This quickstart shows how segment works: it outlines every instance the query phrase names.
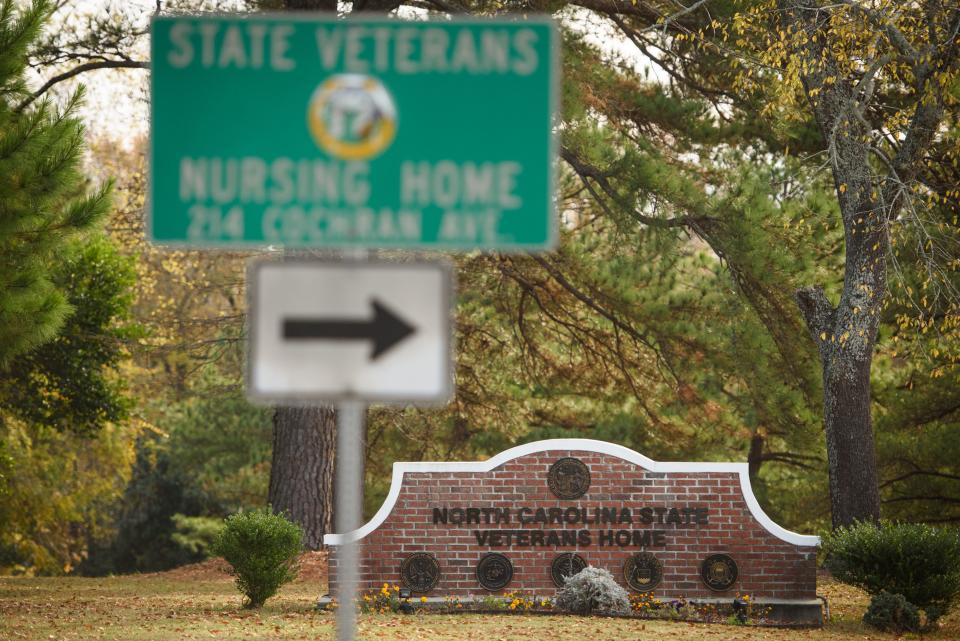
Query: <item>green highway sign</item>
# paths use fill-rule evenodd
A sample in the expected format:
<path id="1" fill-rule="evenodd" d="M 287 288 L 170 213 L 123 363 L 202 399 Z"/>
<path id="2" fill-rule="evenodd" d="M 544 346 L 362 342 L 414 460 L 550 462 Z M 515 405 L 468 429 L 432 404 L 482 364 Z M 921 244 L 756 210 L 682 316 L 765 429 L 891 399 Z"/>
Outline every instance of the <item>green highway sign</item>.
<path id="1" fill-rule="evenodd" d="M 418 249 L 461 249 L 532 250 L 551 248 L 556 242 L 556 217 L 554 213 L 552 120 L 556 101 L 558 35 L 549 19 L 514 21 L 490 20 L 406 21 L 387 19 L 338 19 L 296 15 L 157 17 L 152 24 L 151 125 L 149 235 L 154 242 L 186 246 L 384 247 Z"/>

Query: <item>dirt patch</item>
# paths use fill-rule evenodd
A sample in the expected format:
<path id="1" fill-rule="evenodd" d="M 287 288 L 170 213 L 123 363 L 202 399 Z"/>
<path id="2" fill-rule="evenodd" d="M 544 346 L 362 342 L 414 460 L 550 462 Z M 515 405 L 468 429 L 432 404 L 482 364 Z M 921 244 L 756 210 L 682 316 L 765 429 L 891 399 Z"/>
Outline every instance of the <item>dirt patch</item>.
<path id="1" fill-rule="evenodd" d="M 222 558 L 216 558 L 197 563 L 181 566 L 164 572 L 150 573 L 151 576 L 180 581 L 202 581 L 224 579 L 230 579 L 229 566 Z"/>
<path id="2" fill-rule="evenodd" d="M 297 581 L 300 582 L 322 582 L 326 583 L 327 575 L 327 565 L 328 553 L 325 551 L 312 551 L 304 553 L 300 557 L 300 570 Z"/>
<path id="3" fill-rule="evenodd" d="M 181 581 L 204 581 L 231 580 L 230 567 L 222 558 L 214 558 L 202 562 L 181 566 L 165 572 L 152 574 L 162 578 Z M 325 582 L 327 575 L 327 551 L 310 551 L 303 553 L 299 558 L 300 570 L 296 582 Z"/>

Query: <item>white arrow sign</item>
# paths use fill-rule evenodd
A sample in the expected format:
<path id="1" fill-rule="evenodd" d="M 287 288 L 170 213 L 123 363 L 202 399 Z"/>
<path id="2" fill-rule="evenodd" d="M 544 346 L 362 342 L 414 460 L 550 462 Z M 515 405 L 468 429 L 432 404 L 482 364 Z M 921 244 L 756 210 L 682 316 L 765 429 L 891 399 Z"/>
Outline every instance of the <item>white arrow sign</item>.
<path id="1" fill-rule="evenodd" d="M 355 399 L 364 401 L 433 403 L 447 401 L 452 393 L 451 315 L 452 279 L 450 267 L 442 263 L 360 263 L 312 260 L 256 261 L 249 267 L 248 350 L 248 395 L 259 402 L 296 402 Z"/>

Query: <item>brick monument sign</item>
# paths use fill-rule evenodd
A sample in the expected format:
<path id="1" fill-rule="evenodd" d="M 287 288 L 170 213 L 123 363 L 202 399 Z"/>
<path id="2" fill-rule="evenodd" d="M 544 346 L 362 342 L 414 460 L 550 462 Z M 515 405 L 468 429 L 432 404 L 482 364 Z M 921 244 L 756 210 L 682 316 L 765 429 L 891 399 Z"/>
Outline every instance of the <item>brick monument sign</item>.
<path id="1" fill-rule="evenodd" d="M 681 598 L 703 602 L 730 602 L 739 594 L 750 594 L 756 603 L 767 603 L 783 621 L 820 623 L 820 607 L 816 597 L 816 549 L 819 537 L 796 534 L 775 524 L 762 510 L 752 491 L 746 463 L 689 463 L 657 462 L 627 448 L 607 442 L 584 439 L 554 439 L 517 446 L 483 462 L 395 463 L 392 484 L 384 504 L 370 521 L 352 533 L 327 535 L 324 542 L 332 547 L 329 561 L 331 594 L 336 594 L 337 546 L 348 538 L 361 541 L 361 590 L 376 589 L 384 583 L 404 585 L 416 596 L 468 598 L 519 590 L 545 596 L 554 594 L 564 577 L 589 565 L 605 568 L 629 591 L 654 593 L 661 600 Z"/>

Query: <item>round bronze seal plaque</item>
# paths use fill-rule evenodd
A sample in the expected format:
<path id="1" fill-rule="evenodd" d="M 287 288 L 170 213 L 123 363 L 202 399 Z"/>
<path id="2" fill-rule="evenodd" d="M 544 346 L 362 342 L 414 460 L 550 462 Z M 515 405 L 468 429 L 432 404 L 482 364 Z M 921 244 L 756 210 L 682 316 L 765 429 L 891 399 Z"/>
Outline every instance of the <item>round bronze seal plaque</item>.
<path id="1" fill-rule="evenodd" d="M 624 577 L 628 585 L 633 589 L 640 592 L 647 592 L 658 586 L 662 579 L 663 574 L 661 562 L 650 552 L 641 552 L 627 559 L 624 564 L 623 569 Z"/>
<path id="2" fill-rule="evenodd" d="M 413 592 L 420 593 L 428 592 L 435 587 L 440 577 L 440 568 L 437 560 L 431 555 L 427 553 L 414 553 L 404 559 L 400 567 L 401 582 Z"/>
<path id="3" fill-rule="evenodd" d="M 702 579 L 707 586 L 712 590 L 721 591 L 729 589 L 735 582 L 738 576 L 738 568 L 735 562 L 730 556 L 723 554 L 716 554 L 708 557 L 701 563 L 700 574 Z"/>
<path id="4" fill-rule="evenodd" d="M 563 587 L 565 578 L 577 574 L 587 566 L 586 561 L 580 556 L 574 553 L 563 553 L 554 558 L 551 564 L 551 575 L 553 582 L 558 588 Z"/>
<path id="5" fill-rule="evenodd" d="M 513 574 L 513 567 L 511 561 L 504 554 L 492 553 L 484 556 L 479 562 L 476 570 L 477 578 L 482 587 L 488 590 L 498 590 L 508 585 L 512 578 Z"/>
<path id="6" fill-rule="evenodd" d="M 551 465 L 548 474 L 548 485 L 553 494 L 561 499 L 578 499 L 586 493 L 590 485 L 591 479 L 589 470 L 585 464 L 577 458 L 565 457 L 559 459 Z"/>

